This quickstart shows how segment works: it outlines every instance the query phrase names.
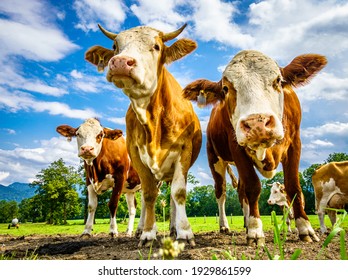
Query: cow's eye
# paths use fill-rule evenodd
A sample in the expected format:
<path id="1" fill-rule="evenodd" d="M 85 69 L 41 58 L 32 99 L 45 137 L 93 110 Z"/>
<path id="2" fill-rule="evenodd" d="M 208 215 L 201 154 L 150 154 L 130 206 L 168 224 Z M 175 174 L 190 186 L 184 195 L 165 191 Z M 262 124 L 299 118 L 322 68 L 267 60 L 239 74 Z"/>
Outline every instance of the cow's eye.
<path id="1" fill-rule="evenodd" d="M 273 81 L 273 85 L 272 85 L 275 90 L 279 92 L 281 92 L 281 82 L 282 80 L 280 76 L 279 76 Z"/>
<path id="2" fill-rule="evenodd" d="M 118 48 L 117 44 L 114 43 L 112 47 L 115 53 L 118 53 Z"/>
<path id="3" fill-rule="evenodd" d="M 154 50 L 159 51 L 160 50 L 160 46 L 157 44 L 156 43 L 153 47 Z"/>

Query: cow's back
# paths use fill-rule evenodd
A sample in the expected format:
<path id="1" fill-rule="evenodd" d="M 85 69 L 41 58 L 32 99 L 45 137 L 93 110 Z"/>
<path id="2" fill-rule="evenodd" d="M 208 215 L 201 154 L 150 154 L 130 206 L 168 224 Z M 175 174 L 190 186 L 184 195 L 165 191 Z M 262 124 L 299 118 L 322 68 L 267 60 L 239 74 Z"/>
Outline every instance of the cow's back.
<path id="1" fill-rule="evenodd" d="M 323 184 L 330 182 L 339 188 L 342 193 L 348 195 L 348 161 L 341 162 L 331 162 L 322 166 L 316 170 L 313 174 L 312 179 L 312 185 L 313 183 L 316 199 L 316 201 L 320 201 L 323 195 Z"/>

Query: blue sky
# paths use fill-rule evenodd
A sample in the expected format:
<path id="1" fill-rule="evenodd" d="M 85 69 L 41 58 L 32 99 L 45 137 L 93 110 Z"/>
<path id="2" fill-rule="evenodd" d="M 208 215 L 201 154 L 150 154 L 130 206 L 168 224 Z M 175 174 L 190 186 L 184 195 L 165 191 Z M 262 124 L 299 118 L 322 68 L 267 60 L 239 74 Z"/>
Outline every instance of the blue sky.
<path id="1" fill-rule="evenodd" d="M 301 171 L 313 163 L 322 163 L 330 153 L 348 151 L 348 2 L 336 0 L 275 0 L 253 1 L 189 0 L 143 0 L 139 1 L 103 0 L 69 0 L 65 1 L 27 0 L 0 0 L 0 59 L 2 67 L 0 73 L 0 184 L 6 185 L 16 182 L 31 182 L 39 171 L 54 161 L 63 158 L 67 164 L 75 166 L 79 164 L 76 141 L 69 143 L 55 132 L 56 125 L 67 124 L 77 127 L 88 117 L 98 117 L 104 126 L 125 130 L 125 113 L 129 104 L 128 98 L 118 89 L 106 81 L 105 73 L 101 74 L 90 64 L 84 60 L 84 53 L 90 46 L 99 45 L 111 48 L 112 44 L 97 28 L 98 22 L 110 31 L 117 32 L 139 25 L 148 25 L 167 32 L 176 29 L 186 22 L 188 26 L 181 36 L 195 39 L 198 44 L 197 50 L 183 59 L 167 66 L 183 87 L 194 79 L 203 78 L 217 81 L 229 60 L 241 49 L 256 49 L 274 58 L 280 66 L 285 66 L 297 55 L 311 52 L 326 55 L 329 61 L 328 66 L 307 85 L 297 90 L 303 109 Z M 190 171 L 203 184 L 213 184 L 208 166 L 204 142 L 200 156 Z M 200 119 L 204 135 L 211 108 L 199 109 L 195 106 L 195 110 Z"/>

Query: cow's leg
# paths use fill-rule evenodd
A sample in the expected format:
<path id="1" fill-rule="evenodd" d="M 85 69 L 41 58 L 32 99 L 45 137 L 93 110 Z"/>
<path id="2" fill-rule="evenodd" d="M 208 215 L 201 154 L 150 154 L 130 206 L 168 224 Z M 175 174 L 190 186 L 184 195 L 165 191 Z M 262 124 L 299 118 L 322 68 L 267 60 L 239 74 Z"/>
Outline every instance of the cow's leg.
<path id="1" fill-rule="evenodd" d="M 150 246 L 156 238 L 157 229 L 155 221 L 155 204 L 158 194 L 158 190 L 157 186 L 158 182 L 153 178 L 153 176 L 149 170 L 144 170 L 139 174 L 142 183 L 143 201 L 145 207 L 144 224 L 142 232 L 138 246 L 140 247 L 144 246 Z"/>
<path id="2" fill-rule="evenodd" d="M 243 208 L 244 214 L 246 218 L 245 220 L 247 229 L 247 244 L 250 245 L 254 242 L 259 246 L 265 246 L 265 239 L 262 227 L 263 227 L 262 222 L 260 216 L 258 205 L 258 201 L 261 191 L 261 183 L 255 172 L 249 174 L 248 178 L 240 178 L 240 189 L 242 190 L 244 189 L 246 199 L 243 200 Z"/>
<path id="3" fill-rule="evenodd" d="M 326 204 L 323 206 L 319 204 L 319 207 L 317 213 L 320 224 L 320 229 L 323 234 L 327 233 L 327 228 L 325 224 L 325 210 Z"/>
<path id="4" fill-rule="evenodd" d="M 220 158 L 218 158 L 216 162 L 214 164 L 210 163 L 211 172 L 214 180 L 215 194 L 218 206 L 219 214 L 219 220 L 220 232 L 225 233 L 229 232 L 229 227 L 227 219 L 225 210 L 226 194 L 226 179 L 225 175 L 226 173 L 227 163 Z"/>
<path id="5" fill-rule="evenodd" d="M 293 138 L 292 145 L 288 148 L 287 156 L 282 160 L 284 175 L 284 183 L 287 195 L 288 195 L 291 201 L 293 201 L 293 206 L 295 222 L 299 233 L 299 238 L 303 241 L 308 242 L 312 242 L 312 238 L 316 241 L 320 241 L 312 227 L 304 210 L 304 207 L 302 199 L 302 190 L 300 184 L 298 175 L 300 154 L 301 148 L 301 144 L 299 134 Z"/>
<path id="6" fill-rule="evenodd" d="M 145 204 L 144 200 L 143 191 L 141 191 L 141 213 L 140 218 L 137 229 L 135 234 L 136 238 L 140 238 L 143 231 L 144 226 L 145 214 Z"/>
<path id="7" fill-rule="evenodd" d="M 246 154 L 237 147 L 235 150 L 235 158 L 239 160 L 235 161 L 239 176 L 238 187 L 239 200 L 243 208 L 245 219 L 245 224 L 247 231 L 247 244 L 250 245 L 255 242 L 259 246 L 265 246 L 265 239 L 264 235 L 262 222 L 260 216 L 258 205 L 258 201 L 261 191 L 261 183 L 256 173 L 251 160 Z"/>
<path id="8" fill-rule="evenodd" d="M 126 192 L 125 194 L 126 198 L 129 215 L 128 227 L 126 233 L 127 236 L 131 238 L 132 234 L 134 226 L 134 222 L 136 213 L 135 198 L 135 193 L 133 192 Z"/>
<path id="9" fill-rule="evenodd" d="M 336 213 L 336 211 L 332 210 L 327 210 L 327 213 L 331 222 L 331 225 L 334 226 L 336 222 L 336 216 L 337 218 Z"/>
<path id="10" fill-rule="evenodd" d="M 118 231 L 116 219 L 116 213 L 122 189 L 126 179 L 125 173 L 114 178 L 114 185 L 109 203 L 108 204 L 110 212 L 110 228 L 109 233 L 111 237 L 118 236 Z"/>
<path id="11" fill-rule="evenodd" d="M 93 226 L 95 214 L 98 202 L 98 199 L 97 194 L 94 190 L 93 186 L 91 184 L 87 186 L 88 194 L 88 216 L 82 236 L 91 236 L 91 231 L 93 230 Z"/>
<path id="12" fill-rule="evenodd" d="M 186 169 L 181 165 L 180 159 L 176 164 L 173 178 L 171 186 L 171 197 L 173 200 L 174 205 L 175 203 L 176 215 L 175 224 L 177 236 L 177 240 L 185 240 L 189 242 L 191 246 L 195 245 L 193 233 L 186 214 L 186 177 L 187 173 L 184 171 L 182 171 Z"/>
<path id="13" fill-rule="evenodd" d="M 170 236 L 175 239 L 176 239 L 177 235 L 176 228 L 176 207 L 174 201 L 172 197 L 170 197 Z"/>

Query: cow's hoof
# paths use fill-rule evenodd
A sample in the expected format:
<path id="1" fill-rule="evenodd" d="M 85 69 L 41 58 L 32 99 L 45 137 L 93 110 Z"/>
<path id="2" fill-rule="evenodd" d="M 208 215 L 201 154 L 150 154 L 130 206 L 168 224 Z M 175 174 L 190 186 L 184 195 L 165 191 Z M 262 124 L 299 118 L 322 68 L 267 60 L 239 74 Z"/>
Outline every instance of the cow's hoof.
<path id="1" fill-rule="evenodd" d="M 229 233 L 229 228 L 225 227 L 220 227 L 220 233 Z"/>
<path id="2" fill-rule="evenodd" d="M 92 237 L 92 234 L 90 233 L 82 233 L 80 236 L 80 238 L 84 239 L 88 239 Z"/>
<path id="3" fill-rule="evenodd" d="M 136 229 L 135 236 L 138 240 L 140 238 L 142 234 L 142 230 L 137 230 Z"/>
<path id="4" fill-rule="evenodd" d="M 265 238 L 263 237 L 259 238 L 258 237 L 256 244 L 257 242 L 257 246 L 260 247 L 264 247 L 265 245 Z"/>
<path id="5" fill-rule="evenodd" d="M 171 228 L 170 231 L 170 232 L 169 236 L 175 240 L 177 236 L 177 232 L 175 228 Z"/>
<path id="6" fill-rule="evenodd" d="M 148 248 L 152 247 L 154 242 L 155 242 L 155 238 L 154 240 L 150 240 L 144 239 L 146 240 L 140 240 L 138 244 L 138 248 L 140 249 L 141 248 Z"/>
<path id="7" fill-rule="evenodd" d="M 314 241 L 317 242 L 321 241 L 320 240 L 316 234 L 312 234 L 311 236 L 307 235 L 299 235 L 300 240 L 307 243 L 310 243 Z"/>
<path id="8" fill-rule="evenodd" d="M 265 245 L 265 238 L 263 237 L 255 238 L 247 237 L 247 246 L 253 246 L 253 244 L 255 244 L 259 247 L 264 247 Z"/>
<path id="9" fill-rule="evenodd" d="M 110 232 L 109 235 L 111 239 L 116 238 L 114 237 L 118 237 L 118 233 L 116 232 Z"/>
<path id="10" fill-rule="evenodd" d="M 190 247 L 195 247 L 196 245 L 194 238 L 190 238 L 192 239 L 177 239 L 178 243 L 182 243 L 187 244 L 185 243 L 189 244 Z"/>
<path id="11" fill-rule="evenodd" d="M 299 235 L 300 240 L 304 242 L 309 243 L 313 242 L 313 241 L 309 235 Z"/>

